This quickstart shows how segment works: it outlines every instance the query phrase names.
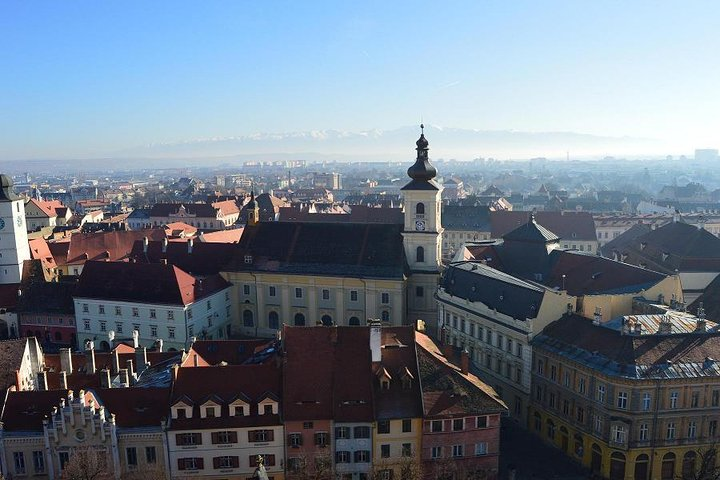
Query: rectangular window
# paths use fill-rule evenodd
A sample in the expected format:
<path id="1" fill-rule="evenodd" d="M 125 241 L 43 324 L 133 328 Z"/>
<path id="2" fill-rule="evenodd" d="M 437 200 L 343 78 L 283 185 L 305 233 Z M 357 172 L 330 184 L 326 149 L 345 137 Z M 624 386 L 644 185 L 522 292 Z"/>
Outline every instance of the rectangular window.
<path id="1" fill-rule="evenodd" d="M 82 303 L 82 311 L 83 313 L 87 313 L 89 312 L 89 308 L 88 304 L 84 303 L 83 305 Z"/>
<path id="2" fill-rule="evenodd" d="M 711 438 L 716 436 L 717 432 L 717 420 L 711 420 L 708 425 L 708 434 Z"/>
<path id="3" fill-rule="evenodd" d="M 412 455 L 412 447 L 410 443 L 403 443 L 402 445 L 401 456 L 404 457 L 411 457 Z"/>
<path id="4" fill-rule="evenodd" d="M 603 420 L 601 416 L 599 415 L 595 415 L 595 422 L 594 424 L 595 432 L 600 433 L 602 432 L 603 426 Z"/>
<path id="5" fill-rule="evenodd" d="M 203 469 L 204 463 L 202 458 L 178 458 L 178 470 L 196 470 Z"/>
<path id="6" fill-rule="evenodd" d="M 89 331 L 90 329 L 90 320 L 86 319 L 84 321 L 83 319 L 84 325 L 84 330 Z"/>
<path id="7" fill-rule="evenodd" d="M 424 297 L 424 288 L 421 286 L 417 286 L 416 289 L 416 297 Z"/>
<path id="8" fill-rule="evenodd" d="M 65 451 L 60 451 L 62 452 L 58 452 L 59 461 L 61 470 L 64 470 L 66 466 L 69 461 L 69 452 Z"/>
<path id="9" fill-rule="evenodd" d="M 381 447 L 381 458 L 389 458 L 390 456 L 390 445 L 388 444 L 382 444 Z"/>
<path id="10" fill-rule="evenodd" d="M 488 450 L 488 446 L 487 442 L 480 442 L 482 443 L 477 443 L 475 446 L 475 455 L 478 456 L 487 455 Z"/>
<path id="11" fill-rule="evenodd" d="M 176 434 L 176 444 L 180 446 L 195 445 L 202 445 L 202 438 L 200 433 L 183 433 L 181 434 Z"/>
<path id="12" fill-rule="evenodd" d="M 100 304 L 102 305 L 98 305 L 98 313 L 101 314 L 105 314 L 105 309 L 104 305 Z"/>
<path id="13" fill-rule="evenodd" d="M 167 319 L 170 320 L 174 320 L 174 311 L 170 310 L 168 310 L 167 313 Z"/>
<path id="14" fill-rule="evenodd" d="M 713 407 L 715 407 L 720 406 L 720 390 L 713 390 L 712 393 L 712 397 L 711 402 Z"/>
<path id="15" fill-rule="evenodd" d="M 611 438 L 615 443 L 620 444 L 625 444 L 626 440 L 626 434 L 625 427 L 620 425 L 614 425 L 612 429 Z"/>
<path id="16" fill-rule="evenodd" d="M 504 336 L 498 333 L 496 337 L 496 347 L 498 348 L 502 348 Z"/>
<path id="17" fill-rule="evenodd" d="M 45 473 L 45 459 L 43 451 L 33 451 L 33 463 L 34 471 L 36 474 Z"/>
<path id="18" fill-rule="evenodd" d="M 168 327 L 168 338 L 173 339 L 175 338 L 175 328 L 173 327 Z"/>
<path id="19" fill-rule="evenodd" d="M 523 345 L 519 343 L 517 343 L 516 346 L 516 356 L 521 357 L 522 357 L 523 353 Z"/>
<path id="20" fill-rule="evenodd" d="M 464 430 L 464 419 L 454 419 L 452 423 L 453 431 L 460 431 Z"/>
<path id="21" fill-rule="evenodd" d="M 563 384 L 564 386 L 569 388 L 570 386 L 570 373 L 566 371 L 565 371 L 563 375 Z"/>
<path id="22" fill-rule="evenodd" d="M 381 295 L 381 303 L 384 304 L 388 304 L 390 303 L 389 294 L 390 293 L 384 292 Z"/>
<path id="23" fill-rule="evenodd" d="M 116 333 L 123 333 L 123 323 L 119 322 L 116 322 Z"/>
<path id="24" fill-rule="evenodd" d="M 488 417 L 486 416 L 478 416 L 476 419 L 476 428 L 480 429 L 489 427 L 488 426 Z"/>
<path id="25" fill-rule="evenodd" d="M 617 403 L 617 408 L 624 409 L 628 408 L 627 407 L 627 402 L 628 396 L 627 392 L 618 392 Z"/>
<path id="26" fill-rule="evenodd" d="M 542 375 L 544 375 L 544 361 L 541 359 L 537 359 L 536 368 L 536 370 L 537 374 Z"/>
<path id="27" fill-rule="evenodd" d="M 150 329 L 151 337 L 155 338 L 158 336 L 157 332 L 157 328 L 159 328 L 155 325 L 150 325 Z"/>
<path id="28" fill-rule="evenodd" d="M 648 431 L 649 431 L 647 422 L 640 425 L 639 432 L 639 440 L 644 441 L 648 440 Z"/>
<path id="29" fill-rule="evenodd" d="M 156 319 L 156 310 L 154 309 L 150 309 L 149 312 L 150 318 L 154 319 L 155 317 Z"/>
<path id="30" fill-rule="evenodd" d="M 699 405 L 699 392 L 695 391 L 696 392 L 692 392 L 691 397 L 691 408 L 697 408 Z"/>
<path id="31" fill-rule="evenodd" d="M 453 445 L 452 448 L 452 456 L 455 457 L 463 457 L 463 445 Z"/>
<path id="32" fill-rule="evenodd" d="M 584 423 L 585 419 L 584 418 L 584 409 L 581 407 L 577 407 L 576 414 L 576 420 L 580 423 Z"/>
<path id="33" fill-rule="evenodd" d="M 139 309 L 136 307 L 132 307 L 132 316 L 134 317 L 138 317 L 139 315 Z"/>
<path id="34" fill-rule="evenodd" d="M 193 337 L 194 335 L 194 327 L 193 325 L 189 325 L 188 328 L 188 337 Z"/>
<path id="35" fill-rule="evenodd" d="M 130 466 L 137 466 L 138 462 L 137 455 L 137 451 L 135 447 L 130 447 L 126 448 L 126 456 L 127 464 Z"/>
<path id="36" fill-rule="evenodd" d="M 302 288 L 295 288 L 295 298 L 301 299 L 303 296 Z"/>
<path id="37" fill-rule="evenodd" d="M 348 427 L 336 427 L 335 430 L 335 436 L 336 440 L 345 439 L 349 439 L 350 437 L 350 428 Z"/>
<path id="38" fill-rule="evenodd" d="M 330 300 L 330 290 L 328 289 L 323 289 L 322 292 L 322 300 Z"/>
<path id="39" fill-rule="evenodd" d="M 597 400 L 600 404 L 605 402 L 605 386 L 603 385 L 598 385 L 597 390 Z"/>
<path id="40" fill-rule="evenodd" d="M 556 381 L 557 373 L 557 367 L 554 365 L 552 365 L 550 369 L 550 378 L 552 381 Z"/>
<path id="41" fill-rule="evenodd" d="M 549 395 L 549 406 L 552 408 L 556 408 L 556 396 L 554 392 L 551 392 Z"/>
<path id="42" fill-rule="evenodd" d="M 696 429 L 697 429 L 695 421 L 690 421 L 688 424 L 688 435 L 687 435 L 689 439 L 695 439 L 696 435 Z"/>
<path id="43" fill-rule="evenodd" d="M 243 291 L 244 295 L 250 295 L 250 285 L 245 284 L 244 286 L 243 284 Z"/>
<path id="44" fill-rule="evenodd" d="M 443 430 L 443 421 L 439 420 L 435 420 L 431 421 L 431 432 L 435 433 L 442 432 Z"/>
<path id="45" fill-rule="evenodd" d="M 570 404 L 569 400 L 565 399 L 564 401 L 563 399 L 563 406 L 562 410 L 564 415 L 569 415 L 570 405 Z"/>
<path id="46" fill-rule="evenodd" d="M 643 394 L 642 403 L 642 410 L 645 411 L 649 411 L 651 407 L 651 397 L 650 393 L 645 393 Z"/>
<path id="47" fill-rule="evenodd" d="M 268 295 L 271 297 L 275 297 L 276 295 L 276 287 L 274 286 L 269 286 L 268 291 Z"/>
<path id="48" fill-rule="evenodd" d="M 252 430 L 248 432 L 248 442 L 270 442 L 274 440 L 274 430 Z"/>
<path id="49" fill-rule="evenodd" d="M 431 450 L 431 458 L 435 459 L 440 458 L 441 458 L 442 454 L 442 447 L 440 446 L 433 446 Z"/>
<path id="50" fill-rule="evenodd" d="M 303 425 L 303 429 L 313 429 L 314 427 L 314 422 L 304 422 Z"/>
<path id="51" fill-rule="evenodd" d="M 668 422 L 667 426 L 666 435 L 666 439 L 669 440 L 673 440 L 675 437 L 675 423 L 673 422 Z"/>
<path id="52" fill-rule="evenodd" d="M 328 434 L 325 432 L 318 432 L 314 434 L 315 445 L 317 446 L 324 447 L 328 445 Z"/>
<path id="53" fill-rule="evenodd" d="M 14 469 L 16 474 L 25 474 L 25 467 L 24 452 L 13 452 L 14 465 Z"/>
<path id="54" fill-rule="evenodd" d="M 211 301 L 209 300 L 207 300 L 206 303 L 206 310 L 209 311 L 210 311 L 212 307 L 211 305 Z"/>
<path id="55" fill-rule="evenodd" d="M 585 380 L 584 378 L 580 378 L 578 384 L 578 392 L 581 394 L 585 394 L 586 392 L 586 385 Z"/>
<path id="56" fill-rule="evenodd" d="M 116 316 L 120 316 L 122 315 L 122 311 L 120 306 L 115 306 L 115 314 Z"/>
<path id="57" fill-rule="evenodd" d="M 353 290 L 351 291 L 350 292 L 350 300 L 354 302 L 358 301 L 358 292 L 354 290 Z"/>
<path id="58" fill-rule="evenodd" d="M 354 452 L 354 462 L 357 463 L 369 463 L 370 461 L 370 451 L 368 450 L 359 450 Z"/>
<path id="59" fill-rule="evenodd" d="M 350 452 L 348 451 L 337 451 L 335 455 L 336 457 L 336 463 L 340 464 L 345 463 L 350 463 Z"/>
<path id="60" fill-rule="evenodd" d="M 288 444 L 292 447 L 298 447 L 302 445 L 302 435 L 299 433 L 292 433 L 288 435 Z"/>
<path id="61" fill-rule="evenodd" d="M 388 420 L 381 420 L 377 422 L 378 428 L 378 433 L 381 434 L 389 434 L 390 432 L 390 421 Z"/>
<path id="62" fill-rule="evenodd" d="M 100 324 L 100 330 L 101 332 L 105 332 L 107 330 L 106 326 L 106 322 L 105 321 L 101 321 Z"/>
<path id="63" fill-rule="evenodd" d="M 356 426 L 358 427 L 354 427 L 354 437 L 357 439 L 366 439 L 370 438 L 370 427 L 366 426 Z"/>
<path id="64" fill-rule="evenodd" d="M 146 463 L 151 464 L 155 464 L 157 461 L 156 447 L 152 446 L 147 446 L 146 448 L 145 446 L 145 451 Z"/>
<path id="65" fill-rule="evenodd" d="M 410 419 L 403 419 L 402 422 L 402 432 L 404 433 L 408 433 L 412 431 L 412 420 Z"/>
<path id="66" fill-rule="evenodd" d="M 670 399 L 670 408 L 673 409 L 677 408 L 678 400 L 679 395 L 678 392 L 671 392 Z"/>

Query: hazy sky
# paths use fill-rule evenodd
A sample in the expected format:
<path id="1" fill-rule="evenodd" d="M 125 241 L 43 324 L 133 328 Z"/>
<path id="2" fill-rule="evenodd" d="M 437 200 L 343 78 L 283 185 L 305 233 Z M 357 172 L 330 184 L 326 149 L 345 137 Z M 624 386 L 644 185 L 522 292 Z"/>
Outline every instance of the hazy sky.
<path id="1" fill-rule="evenodd" d="M 0 159 L 97 155 L 153 142 L 171 142 L 201 138 L 319 129 L 361 130 L 394 128 L 418 122 L 421 116 L 429 123 L 445 126 L 494 130 L 571 131 L 603 135 L 663 138 L 679 148 L 720 147 L 720 26 L 720 1 L 533 1 L 401 2 L 287 1 L 43 1 L 5 0 L 0 3 Z"/>

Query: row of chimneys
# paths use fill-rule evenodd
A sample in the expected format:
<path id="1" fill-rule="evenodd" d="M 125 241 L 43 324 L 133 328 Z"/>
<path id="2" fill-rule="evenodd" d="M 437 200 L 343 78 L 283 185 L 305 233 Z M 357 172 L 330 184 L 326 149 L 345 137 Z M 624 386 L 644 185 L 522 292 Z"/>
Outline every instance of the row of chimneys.
<path id="1" fill-rule="evenodd" d="M 148 254 L 149 242 L 149 237 L 143 237 L 143 250 L 144 254 Z M 188 254 L 192 254 L 193 250 L 194 242 L 193 238 L 190 238 L 187 243 Z M 168 243 L 168 239 L 163 237 L 162 242 L 162 253 L 167 253 Z"/>
<path id="2" fill-rule="evenodd" d="M 119 354 L 117 349 L 112 352 L 112 370 L 106 369 L 100 369 L 100 379 L 102 388 L 111 388 L 112 384 L 110 378 L 111 373 L 119 375 L 119 383 L 124 387 L 129 387 L 132 383 L 136 382 L 139 375 L 150 366 L 147 357 L 147 349 L 144 347 L 135 347 L 136 363 L 138 369 L 136 374 L 134 367 L 133 360 L 126 360 L 126 368 L 120 368 L 120 363 Z M 73 374 L 72 356 L 72 352 L 70 348 L 61 348 L 59 353 L 61 366 L 60 377 L 60 389 L 68 390 L 67 375 Z M 95 357 L 94 341 L 88 341 L 86 345 L 86 374 L 94 374 L 97 372 Z M 43 370 L 38 373 L 38 390 L 48 390 L 47 372 Z"/>

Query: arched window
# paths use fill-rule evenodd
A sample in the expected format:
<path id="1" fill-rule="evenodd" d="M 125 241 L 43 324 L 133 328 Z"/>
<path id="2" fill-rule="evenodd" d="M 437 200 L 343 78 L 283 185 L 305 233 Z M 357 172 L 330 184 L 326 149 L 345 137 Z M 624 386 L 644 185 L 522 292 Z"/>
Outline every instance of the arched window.
<path id="1" fill-rule="evenodd" d="M 661 470 L 661 480 L 671 480 L 675 478 L 675 465 L 676 457 L 674 453 L 668 452 L 663 456 Z"/>
<path id="2" fill-rule="evenodd" d="M 540 431 L 541 431 L 542 425 L 542 421 L 541 416 L 538 412 L 534 412 L 534 424 L 535 430 Z"/>
<path id="3" fill-rule="evenodd" d="M 108 351 L 110 350 L 110 346 L 108 342 L 106 341 L 101 341 L 100 344 L 100 350 L 103 351 Z"/>
<path id="4" fill-rule="evenodd" d="M 424 263 L 425 261 L 424 249 L 422 246 L 418 246 L 416 250 L 416 262 L 419 263 Z"/>
<path id="5" fill-rule="evenodd" d="M 555 425 L 554 423 L 551 419 L 547 419 L 546 423 L 547 429 L 547 435 L 549 439 L 554 440 L 555 436 Z"/>
<path id="6" fill-rule="evenodd" d="M 682 467 L 682 478 L 686 479 L 694 478 L 695 474 L 697 455 L 695 451 L 688 451 L 684 455 Z"/>
<path id="7" fill-rule="evenodd" d="M 279 317 L 278 313 L 274 311 L 270 311 L 268 315 L 268 322 L 269 328 L 276 330 L 279 329 Z"/>
<path id="8" fill-rule="evenodd" d="M 381 313 L 381 318 L 382 322 L 389 322 L 390 320 L 390 315 L 389 311 L 385 310 L 384 309 Z"/>
<path id="9" fill-rule="evenodd" d="M 424 215 L 425 213 L 425 207 L 423 203 L 417 203 L 416 208 L 416 215 Z"/>
<path id="10" fill-rule="evenodd" d="M 594 473 L 599 473 L 602 468 L 602 451 L 599 445 L 593 444 L 591 448 L 591 471 Z"/>
<path id="11" fill-rule="evenodd" d="M 358 317 L 352 316 L 354 317 L 350 317 L 349 321 L 349 325 L 352 326 L 360 326 L 360 321 Z"/>
<path id="12" fill-rule="evenodd" d="M 297 326 L 305 326 L 305 316 L 301 313 L 297 313 L 294 317 L 294 325 Z"/>
<path id="13" fill-rule="evenodd" d="M 321 322 L 323 326 L 332 326 L 333 322 L 331 317 L 328 315 L 323 315 L 321 318 Z"/>
<path id="14" fill-rule="evenodd" d="M 624 480 L 625 476 L 625 464 L 626 462 L 625 455 L 619 452 L 614 452 L 611 454 L 610 465 L 610 480 Z"/>
<path id="15" fill-rule="evenodd" d="M 251 310 L 244 310 L 243 313 L 243 323 L 244 327 L 252 327 L 254 326 L 254 322 L 253 313 Z"/>
<path id="16" fill-rule="evenodd" d="M 635 461 L 634 473 L 633 480 L 648 480 L 648 476 L 649 456 L 646 454 L 642 454 L 637 457 Z"/>

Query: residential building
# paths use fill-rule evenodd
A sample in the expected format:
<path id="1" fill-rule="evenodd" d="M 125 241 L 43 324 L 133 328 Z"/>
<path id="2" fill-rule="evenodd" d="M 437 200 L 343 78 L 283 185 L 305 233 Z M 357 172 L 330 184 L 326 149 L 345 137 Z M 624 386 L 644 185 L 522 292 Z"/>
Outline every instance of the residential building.
<path id="1" fill-rule="evenodd" d="M 157 227 L 178 222 L 183 222 L 199 229 L 206 230 L 220 230 L 229 228 L 238 220 L 240 212 L 235 201 L 228 200 L 214 203 L 192 203 L 178 204 L 158 203 L 152 206 L 149 213 L 149 222 L 152 226 Z"/>
<path id="2" fill-rule="evenodd" d="M 285 460 L 283 426 L 281 419 L 281 370 L 274 362 L 265 364 L 180 368 L 176 368 L 168 430 L 169 463 L 172 478 L 249 478 L 253 476 L 262 457 L 268 477 L 277 480 L 284 480 Z"/>
<path id="3" fill-rule="evenodd" d="M 443 226 L 442 243 L 442 254 L 443 260 L 448 260 L 452 259 L 458 250 L 461 249 L 465 242 L 484 240 L 491 239 L 490 213 L 491 211 L 490 207 L 482 205 L 444 205 L 442 208 L 442 220 Z"/>
<path id="4" fill-rule="evenodd" d="M 571 313 L 551 324 L 533 340 L 533 392 L 529 427 L 537 436 L 602 477 L 619 480 L 630 478 L 639 480 L 689 478 L 701 469 L 701 454 L 717 444 L 718 407 L 720 403 L 720 368 L 716 360 L 720 347 L 717 324 L 704 320 L 702 313 L 697 317 L 671 311 L 661 315 L 627 316 L 602 325 Z"/>
<path id="5" fill-rule="evenodd" d="M 223 338 L 227 336 L 231 310 L 230 286 L 221 276 L 194 277 L 175 266 L 161 263 L 149 264 L 126 262 L 86 262 L 74 295 L 75 317 L 79 339 L 84 346 L 88 340 L 99 339 L 99 350 L 109 350 L 112 337 L 127 338 L 134 331 L 138 332 L 141 345 L 152 346 L 159 337 L 163 339 L 168 350 L 187 348 L 193 337 L 206 338 Z"/>
<path id="6" fill-rule="evenodd" d="M 75 282 L 50 282 L 38 281 L 30 283 L 27 287 L 22 289 L 17 308 L 20 335 L 28 337 L 32 336 L 45 345 L 44 349 L 65 347 L 77 348 L 77 334 L 73 296 Z"/>
<path id="7" fill-rule="evenodd" d="M 43 201 L 31 199 L 25 203 L 25 209 L 26 227 L 29 233 L 46 227 L 65 226 L 72 216 L 71 210 L 62 204 L 59 200 Z"/>
<path id="8" fill-rule="evenodd" d="M 422 388 L 424 413 L 421 457 L 425 479 L 432 480 L 439 478 L 480 478 L 496 479 L 499 470 L 500 442 L 500 418 L 508 409 L 495 392 L 469 371 L 470 365 L 468 352 L 464 351 L 460 354 L 459 366 L 453 363 L 454 348 L 446 348 L 447 357 L 425 334 L 417 332 L 416 337 L 420 378 Z"/>
<path id="9" fill-rule="evenodd" d="M 598 253 L 598 243 L 593 216 L 588 212 L 560 211 L 539 211 L 534 213 L 529 211 L 494 211 L 489 213 L 491 227 L 490 238 L 501 238 L 511 231 L 527 223 L 532 215 L 537 223 L 552 232 L 559 237 L 559 247 L 566 249 L 570 249 L 593 253 Z"/>

